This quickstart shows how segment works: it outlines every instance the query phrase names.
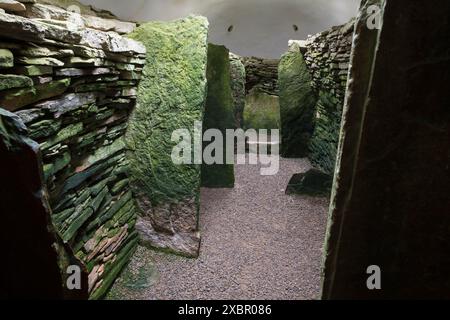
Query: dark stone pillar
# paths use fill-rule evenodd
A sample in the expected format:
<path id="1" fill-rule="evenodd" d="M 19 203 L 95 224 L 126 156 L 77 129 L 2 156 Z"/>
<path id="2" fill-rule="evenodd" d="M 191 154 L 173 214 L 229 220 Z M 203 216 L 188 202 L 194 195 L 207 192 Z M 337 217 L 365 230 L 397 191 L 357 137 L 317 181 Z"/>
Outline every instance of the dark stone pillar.
<path id="1" fill-rule="evenodd" d="M 0 275 L 0 299 L 87 299 L 87 273 L 73 255 L 63 244 L 57 235 L 50 220 L 50 211 L 43 183 L 42 163 L 40 159 L 39 145 L 26 137 L 26 128 L 17 116 L 0 108 L 0 210 L 2 222 L 2 228 L 0 240 L 3 245 Z M 81 290 L 65 290 L 67 265 L 78 265 L 82 271 L 81 276 Z"/>
<path id="2" fill-rule="evenodd" d="M 450 167 L 450 94 L 448 90 L 450 79 L 450 25 L 448 21 L 449 1 L 372 0 L 363 2 L 356 29 L 349 86 L 346 101 L 331 208 L 331 214 L 326 255 L 323 299 L 382 298 L 386 299 L 409 298 L 450 298 L 450 199 L 449 195 Z M 373 4 L 384 6 L 382 30 L 367 29 L 367 7 Z M 366 271 L 371 264 L 381 267 L 381 290 L 368 290 L 366 283 L 369 276 Z"/>
<path id="3" fill-rule="evenodd" d="M 235 180 L 234 177 L 234 164 L 226 164 L 226 129 L 235 129 L 235 123 L 233 105 L 233 98 L 230 83 L 230 67 L 229 52 L 227 47 L 209 44 L 208 49 L 207 79 L 208 83 L 208 87 L 203 126 L 203 130 L 214 129 L 220 130 L 223 136 L 223 164 L 215 164 L 211 165 L 203 164 L 201 170 L 201 181 L 203 187 L 216 188 L 233 188 Z"/>

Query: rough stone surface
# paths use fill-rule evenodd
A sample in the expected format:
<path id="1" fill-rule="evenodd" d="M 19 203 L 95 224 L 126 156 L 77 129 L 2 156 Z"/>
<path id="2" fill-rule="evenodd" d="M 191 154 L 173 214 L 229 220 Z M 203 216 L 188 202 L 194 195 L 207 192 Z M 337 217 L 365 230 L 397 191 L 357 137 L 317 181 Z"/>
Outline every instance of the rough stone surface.
<path id="1" fill-rule="evenodd" d="M 231 87 L 233 98 L 234 104 L 234 108 L 235 124 L 236 128 L 242 128 L 243 122 L 243 115 L 245 104 L 245 100 L 246 92 L 245 88 L 246 78 L 246 72 L 245 67 L 242 62 L 240 57 L 230 52 L 230 65 L 231 83 Z"/>
<path id="2" fill-rule="evenodd" d="M 13 55 L 11 51 L 7 49 L 0 49 L 0 68 L 9 68 L 14 66 L 14 59 Z"/>
<path id="3" fill-rule="evenodd" d="M 257 89 L 253 89 L 246 97 L 246 99 L 243 120 L 243 129 L 266 129 L 280 129 L 280 113 L 279 98 L 276 96 L 268 94 Z"/>
<path id="4" fill-rule="evenodd" d="M 0 93 L 0 105 L 5 109 L 13 111 L 33 103 L 59 95 L 65 92 L 70 84 L 70 79 L 62 79 L 45 84 L 18 90 L 9 91 L 6 93 Z"/>
<path id="5" fill-rule="evenodd" d="M 42 162 L 37 172 L 42 174 L 52 211 L 51 221 L 60 242 L 57 246 L 62 279 L 67 279 L 67 265 L 80 264 L 83 272 L 83 298 L 98 299 L 103 297 L 133 253 L 137 245 L 138 237 L 135 227 L 137 212 L 130 189 L 128 177 L 128 163 L 125 159 L 125 146 L 123 139 L 127 126 L 127 120 L 135 104 L 135 94 L 145 61 L 144 48 L 141 44 L 112 32 L 108 33 L 83 27 L 72 28 L 72 22 L 67 22 L 74 16 L 63 8 L 51 8 L 52 16 L 36 18 L 30 18 L 0 13 L 0 26 L 2 37 L 2 56 L 6 56 L 10 68 L 15 59 L 14 68 L 2 69 L 0 77 L 0 106 L 14 111 L 27 127 L 27 137 L 34 140 L 33 145 L 35 149 L 40 149 Z M 37 12 L 43 8 L 39 4 L 27 3 L 27 12 Z M 122 70 L 133 70 L 133 76 L 131 80 L 126 75 L 122 76 Z M 65 5 L 77 3 L 74 1 L 65 1 Z M 69 298 L 77 292 L 67 292 Z"/>
<path id="6" fill-rule="evenodd" d="M 316 169 L 311 169 L 305 173 L 295 174 L 289 182 L 286 190 L 286 194 L 303 194 L 313 196 L 329 196 L 331 190 L 330 185 L 332 184 L 332 180 L 330 176 Z"/>
<path id="7" fill-rule="evenodd" d="M 4 169 L 0 171 L 0 179 L 3 183 L 0 194 L 0 209 L 2 213 L 2 222 L 5 227 L 0 236 L 2 243 L 6 244 L 3 252 L 8 259 L 8 263 L 2 266 L 0 293 L 1 299 L 28 299 L 32 298 L 49 299 L 87 299 L 87 290 L 76 290 L 71 292 L 65 289 L 67 274 L 61 270 L 67 270 L 68 265 L 77 265 L 81 267 L 81 283 L 83 287 L 87 282 L 87 274 L 80 262 L 75 258 L 70 248 L 65 247 L 50 220 L 51 211 L 48 204 L 48 198 L 45 192 L 45 186 L 42 180 L 42 168 L 41 157 L 37 143 L 28 138 L 26 128 L 18 116 L 0 108 L 0 164 Z M 35 277 L 24 277 L 24 270 L 21 266 L 28 265 L 32 260 Z"/>
<path id="8" fill-rule="evenodd" d="M 151 300 L 172 299 L 229 299 L 233 300 L 248 299 L 252 300 L 275 299 L 318 299 L 320 292 L 320 268 L 328 205 L 328 199 L 305 196 L 289 196 L 284 194 L 284 189 L 292 175 L 297 172 L 304 172 L 311 168 L 308 160 L 290 159 L 281 159 L 279 175 L 263 177 L 259 174 L 259 166 L 243 165 L 236 165 L 236 189 L 202 189 L 201 221 L 202 235 L 202 244 L 200 256 L 197 260 L 183 258 L 156 252 L 141 247 L 108 296 L 109 299 L 147 299 Z"/>
<path id="9" fill-rule="evenodd" d="M 301 44 L 307 66 L 312 78 L 312 87 L 318 97 L 315 113 L 314 125 L 315 129 L 310 141 L 309 150 L 309 157 L 315 167 L 332 176 L 334 172 L 341 120 L 347 81 L 354 26 L 354 21 L 353 19 L 344 25 L 334 27 L 331 29 L 310 37 L 306 41 Z"/>
<path id="10" fill-rule="evenodd" d="M 202 187 L 217 188 L 232 188 L 234 185 L 234 165 L 226 164 L 226 130 L 235 128 L 233 100 L 230 82 L 230 69 L 229 52 L 224 46 L 220 46 L 209 44 L 208 49 L 207 82 L 208 81 L 207 95 L 204 118 L 203 127 L 204 132 L 209 129 L 217 129 L 221 131 L 223 137 L 222 144 L 223 157 L 219 160 L 224 164 L 212 164 L 214 165 L 203 164 L 201 168 L 201 181 Z M 208 143 L 204 143 L 204 150 L 207 150 Z"/>
<path id="11" fill-rule="evenodd" d="M 279 86 L 280 106 L 281 128 L 281 155 L 284 157 L 300 158 L 308 155 L 308 145 L 314 129 L 313 121 L 316 102 L 316 96 L 311 86 L 311 77 L 308 68 L 298 45 L 292 45 L 289 51 L 282 56 L 279 65 Z"/>
<path id="12" fill-rule="evenodd" d="M 246 86 L 245 84 L 247 95 L 254 87 L 270 95 L 278 95 L 278 67 L 279 59 L 267 59 L 256 57 L 242 57 L 242 61 L 245 67 L 246 73 Z"/>
<path id="13" fill-rule="evenodd" d="M 16 75 L 12 75 L 10 74 L 8 75 L 0 75 L 0 91 L 5 90 L 17 88 L 20 88 L 33 87 L 33 80 L 25 76 Z"/>
<path id="14" fill-rule="evenodd" d="M 58 41 L 69 44 L 80 45 L 115 53 L 140 54 L 145 54 L 145 48 L 139 43 L 130 39 L 125 38 L 114 32 L 104 32 L 86 28 L 79 30 L 75 30 L 67 27 L 56 25 L 12 15 L 0 13 L 0 32 L 13 39 L 33 41 L 37 43 L 54 43 L 54 41 Z"/>
<path id="15" fill-rule="evenodd" d="M 450 268 L 450 219 L 449 215 L 450 201 L 448 183 L 450 179 L 449 161 L 450 143 L 450 97 L 448 87 L 450 79 L 450 42 L 442 39 L 450 39 L 450 32 L 447 17 L 450 7 L 449 1 L 427 2 L 415 2 L 404 0 L 369 0 L 362 3 L 356 26 L 355 43 L 351 63 L 350 77 L 339 150 L 339 159 L 332 199 L 325 265 L 323 299 L 413 299 L 450 299 L 450 280 L 447 273 Z M 378 265 L 382 273 L 382 290 L 367 290 L 367 265 Z M 383 5 L 381 30 L 368 30 L 367 25 L 369 5 Z"/>
<path id="16" fill-rule="evenodd" d="M 193 134 L 195 121 L 202 121 L 205 106 L 206 92 L 207 41 L 208 23 L 206 18 L 191 16 L 185 19 L 171 22 L 154 22 L 141 25 L 129 37 L 142 42 L 147 47 L 147 61 L 138 94 L 138 105 L 131 119 L 127 135 L 127 142 L 129 149 L 131 180 L 133 187 L 136 191 L 141 212 L 141 226 L 148 225 L 148 232 L 144 232 L 143 241 L 149 245 L 161 248 L 168 248 L 176 252 L 193 256 L 198 255 L 199 237 L 197 230 L 200 180 L 200 165 L 175 165 L 171 158 L 172 149 L 180 141 L 172 141 L 172 131 L 179 129 L 186 129 Z M 174 244 L 180 242 L 184 243 L 179 246 Z"/>

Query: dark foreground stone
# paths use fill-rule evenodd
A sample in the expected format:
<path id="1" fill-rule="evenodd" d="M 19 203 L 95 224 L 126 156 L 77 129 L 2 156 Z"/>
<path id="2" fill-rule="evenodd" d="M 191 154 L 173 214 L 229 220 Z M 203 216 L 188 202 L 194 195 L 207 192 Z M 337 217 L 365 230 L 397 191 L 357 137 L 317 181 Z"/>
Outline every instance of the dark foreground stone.
<path id="1" fill-rule="evenodd" d="M 315 196 L 328 196 L 330 193 L 332 181 L 332 177 L 331 176 L 316 169 L 312 169 L 305 173 L 295 174 L 291 179 L 286 190 L 286 194 L 301 194 Z"/>

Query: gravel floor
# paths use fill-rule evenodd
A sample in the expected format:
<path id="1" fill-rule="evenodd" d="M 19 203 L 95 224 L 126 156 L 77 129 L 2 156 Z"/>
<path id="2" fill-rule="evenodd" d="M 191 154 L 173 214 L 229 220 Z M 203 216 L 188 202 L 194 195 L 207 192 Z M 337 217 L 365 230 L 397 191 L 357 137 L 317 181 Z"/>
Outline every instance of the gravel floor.
<path id="1" fill-rule="evenodd" d="M 320 265 L 326 225 L 328 199 L 285 195 L 284 190 L 292 174 L 306 171 L 311 167 L 307 159 L 282 159 L 280 165 L 280 173 L 274 176 L 260 176 L 258 166 L 245 165 L 236 167 L 236 186 L 234 190 L 214 189 L 203 189 L 201 196 L 201 218 L 202 240 L 200 259 L 188 259 L 153 251 L 140 247 L 129 265 L 111 291 L 108 298 L 113 299 L 290 299 L 317 299 L 320 291 Z"/>

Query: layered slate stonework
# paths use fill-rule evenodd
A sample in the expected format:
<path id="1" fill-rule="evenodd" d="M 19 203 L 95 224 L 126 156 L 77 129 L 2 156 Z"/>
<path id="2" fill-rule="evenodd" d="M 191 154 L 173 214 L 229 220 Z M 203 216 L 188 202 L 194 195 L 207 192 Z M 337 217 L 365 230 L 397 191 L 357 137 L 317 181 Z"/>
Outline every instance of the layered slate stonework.
<path id="1" fill-rule="evenodd" d="M 309 151 L 308 146 L 314 130 L 314 117 L 315 107 L 317 99 L 311 83 L 311 76 L 299 47 L 298 43 L 292 43 L 288 52 L 282 56 L 279 65 L 279 83 L 281 130 L 281 156 L 288 158 L 299 158 L 306 157 Z"/>
<path id="2" fill-rule="evenodd" d="M 172 141 L 172 134 L 175 130 L 186 129 L 194 139 L 194 122 L 202 123 L 205 106 L 206 92 L 207 43 L 208 23 L 204 17 L 191 16 L 185 19 L 171 22 L 154 22 L 143 24 L 129 36 L 145 44 L 147 51 L 147 61 L 138 94 L 138 105 L 132 117 L 127 137 L 132 183 L 140 209 L 140 215 L 137 227 L 141 234 L 143 243 L 153 247 L 192 257 L 198 256 L 200 240 L 198 225 L 200 179 L 200 164 L 187 164 L 177 165 L 173 163 L 171 156 L 173 148 L 181 141 Z M 194 148 L 193 139 L 190 145 Z"/>
<path id="3" fill-rule="evenodd" d="M 42 156 L 42 170 L 51 209 L 51 222 L 65 246 L 74 253 L 88 273 L 88 284 L 82 288 L 91 299 L 102 298 L 134 251 L 138 240 L 134 227 L 136 220 L 136 212 L 127 174 L 128 164 L 125 155 L 126 148 L 123 137 L 127 128 L 127 120 L 135 105 L 137 88 L 145 60 L 145 47 L 138 42 L 119 35 L 134 30 L 135 24 L 102 17 L 84 7 L 88 15 L 82 15 L 66 11 L 60 0 L 57 6 L 26 1 L 25 9 L 13 15 L 11 9 L 0 15 L 0 106 L 16 114 L 27 128 L 27 136 L 36 142 Z M 72 5 L 76 1 L 66 1 Z"/>
<path id="4" fill-rule="evenodd" d="M 241 59 L 245 67 L 246 73 L 246 90 L 247 94 L 254 89 L 258 89 L 263 92 L 270 95 L 278 95 L 278 69 L 279 59 L 266 59 L 258 57 L 242 57 Z"/>
<path id="5" fill-rule="evenodd" d="M 226 164 L 226 129 L 235 129 L 235 123 L 232 92 L 230 82 L 230 68 L 229 51 L 223 46 L 209 44 L 208 49 L 208 56 L 207 75 L 208 87 L 206 105 L 203 126 L 204 133 L 209 129 L 219 129 L 223 136 L 222 145 L 223 156 L 220 160 L 223 164 L 211 164 L 203 163 L 201 171 L 202 187 L 217 188 L 230 188 L 234 187 L 235 178 L 234 177 L 234 164 Z M 204 150 L 209 151 L 208 146 L 211 142 L 204 142 Z M 212 151 L 211 155 L 215 156 L 216 151 Z"/>

